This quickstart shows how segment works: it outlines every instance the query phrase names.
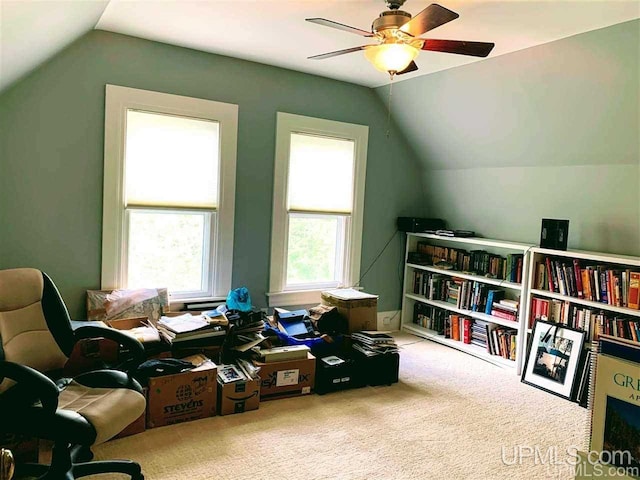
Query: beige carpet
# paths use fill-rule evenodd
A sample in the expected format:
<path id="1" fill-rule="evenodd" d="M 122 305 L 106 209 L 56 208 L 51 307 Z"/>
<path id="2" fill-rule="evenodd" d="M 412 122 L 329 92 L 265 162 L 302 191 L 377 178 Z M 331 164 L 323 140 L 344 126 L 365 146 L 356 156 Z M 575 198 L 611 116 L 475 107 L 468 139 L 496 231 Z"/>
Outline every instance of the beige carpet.
<path id="1" fill-rule="evenodd" d="M 255 411 L 148 430 L 141 434 L 109 442 L 96 449 L 96 458 L 130 458 L 139 461 L 148 480 L 187 479 L 255 480 L 368 479 L 572 479 L 567 449 L 583 447 L 587 411 L 572 403 L 521 383 L 513 371 L 503 369 L 449 348 L 405 334 L 397 334 L 401 351 L 400 382 L 392 386 L 368 387 L 320 396 L 314 395 L 265 402 Z M 538 458 L 517 458 L 518 447 L 524 453 L 538 449 Z"/>

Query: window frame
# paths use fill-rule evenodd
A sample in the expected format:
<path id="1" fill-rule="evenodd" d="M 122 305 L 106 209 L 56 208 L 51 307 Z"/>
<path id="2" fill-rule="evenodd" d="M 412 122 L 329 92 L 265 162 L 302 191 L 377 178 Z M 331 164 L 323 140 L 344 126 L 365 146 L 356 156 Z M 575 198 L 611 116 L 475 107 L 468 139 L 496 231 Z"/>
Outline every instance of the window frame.
<path id="1" fill-rule="evenodd" d="M 220 153 L 218 203 L 210 228 L 211 236 L 209 240 L 209 265 L 204 267 L 209 268 L 209 288 L 207 292 L 189 297 L 180 296 L 174 297 L 173 301 L 200 301 L 224 299 L 231 288 L 233 253 L 236 171 L 238 118 L 238 105 L 190 97 L 107 84 L 105 90 L 105 124 L 103 212 L 101 289 L 126 288 L 126 258 L 128 235 L 125 193 L 125 160 L 126 116 L 128 110 L 138 110 L 147 112 L 216 121 L 220 127 L 219 149 Z M 179 212 L 180 208 L 161 208 Z"/>
<path id="2" fill-rule="evenodd" d="M 303 290 L 285 289 L 288 230 L 287 190 L 288 186 L 291 134 L 307 134 L 354 141 L 354 181 L 352 210 L 348 220 L 348 237 L 346 249 L 344 253 L 345 259 L 343 278 L 340 286 L 352 286 L 359 280 L 362 240 L 368 135 L 369 126 L 278 112 L 277 117 L 274 176 L 274 189 L 272 221 L 270 277 L 269 293 L 267 293 L 269 306 L 314 304 L 320 302 L 320 293 L 327 288 L 320 287 Z"/>

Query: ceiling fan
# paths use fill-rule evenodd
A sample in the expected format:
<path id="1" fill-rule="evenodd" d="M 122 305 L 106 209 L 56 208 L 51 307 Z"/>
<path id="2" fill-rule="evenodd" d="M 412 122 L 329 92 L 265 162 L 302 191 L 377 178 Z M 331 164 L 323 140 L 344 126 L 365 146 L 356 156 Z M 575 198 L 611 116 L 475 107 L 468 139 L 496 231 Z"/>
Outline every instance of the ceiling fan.
<path id="1" fill-rule="evenodd" d="M 375 39 L 378 43 L 350 48 L 308 57 L 309 59 L 320 60 L 358 51 L 364 49 L 365 56 L 377 69 L 389 73 L 391 77 L 419 70 L 414 61 L 420 50 L 425 50 L 480 57 L 486 57 L 494 47 L 494 43 L 448 40 L 424 39 L 419 36 L 459 17 L 459 14 L 437 4 L 432 4 L 413 17 L 407 12 L 400 10 L 406 0 L 384 0 L 389 9 L 381 13 L 373 22 L 370 32 L 322 18 L 311 18 L 305 19 L 310 22 Z"/>

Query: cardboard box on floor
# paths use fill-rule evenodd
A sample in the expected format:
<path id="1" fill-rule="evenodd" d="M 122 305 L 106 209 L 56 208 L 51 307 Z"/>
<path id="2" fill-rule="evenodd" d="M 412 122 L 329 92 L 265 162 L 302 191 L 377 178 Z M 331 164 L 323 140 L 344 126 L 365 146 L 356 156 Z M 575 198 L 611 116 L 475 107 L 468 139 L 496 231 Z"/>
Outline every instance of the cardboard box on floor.
<path id="1" fill-rule="evenodd" d="M 343 298 L 340 289 L 333 291 L 325 291 L 321 292 L 321 303 L 325 305 L 337 307 L 339 313 L 347 319 L 349 327 L 349 333 L 365 330 L 377 330 L 377 296 L 365 294 L 368 298 Z M 352 296 L 348 294 L 343 297 Z"/>
<path id="2" fill-rule="evenodd" d="M 113 439 L 117 439 L 122 438 L 136 434 L 144 432 L 146 429 L 146 410 L 142 415 L 123 430 L 120 433 L 113 437 Z"/>
<path id="3" fill-rule="evenodd" d="M 194 420 L 216 415 L 217 393 L 217 367 L 215 363 L 207 359 L 203 364 L 189 371 L 171 375 L 150 378 L 147 403 L 147 428 L 151 428 Z M 184 359 L 197 364 L 206 357 L 199 355 L 194 358 L 188 357 Z"/>
<path id="4" fill-rule="evenodd" d="M 225 415 L 245 412 L 246 411 L 255 410 L 259 408 L 260 398 L 260 378 L 248 381 L 242 381 L 227 383 L 226 384 L 218 382 L 218 410 L 220 415 Z"/>
<path id="5" fill-rule="evenodd" d="M 260 388 L 260 401 L 309 394 L 314 389 L 316 358 L 311 354 L 307 352 L 307 359 L 302 359 L 267 363 L 254 361 L 255 365 L 260 367 L 260 375 L 261 379 Z"/>

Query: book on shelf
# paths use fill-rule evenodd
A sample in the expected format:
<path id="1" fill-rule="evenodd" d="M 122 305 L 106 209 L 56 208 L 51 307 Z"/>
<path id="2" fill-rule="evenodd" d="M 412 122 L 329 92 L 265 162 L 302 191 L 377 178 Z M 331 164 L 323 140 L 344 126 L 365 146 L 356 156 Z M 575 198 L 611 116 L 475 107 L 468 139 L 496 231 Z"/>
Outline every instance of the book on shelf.
<path id="1" fill-rule="evenodd" d="M 488 289 L 485 311 L 486 314 L 490 315 L 493 307 L 493 303 L 496 302 L 496 303 L 503 298 L 505 294 L 504 290 L 496 289 Z"/>
<path id="2" fill-rule="evenodd" d="M 543 261 L 536 263 L 535 271 L 534 288 L 576 298 L 607 304 L 613 306 L 634 309 L 639 309 L 638 298 L 640 294 L 640 272 L 623 266 L 612 266 L 604 264 L 596 265 L 583 265 L 580 259 L 560 259 L 550 256 L 546 256 Z"/>
<path id="3" fill-rule="evenodd" d="M 460 336 L 460 329 L 459 316 L 456 314 L 451 314 L 450 316 L 451 334 L 451 338 L 458 341 L 461 339 Z"/>
<path id="4" fill-rule="evenodd" d="M 628 307 L 634 309 L 639 309 L 640 285 L 640 272 L 630 272 L 629 276 L 630 276 L 628 292 Z"/>

